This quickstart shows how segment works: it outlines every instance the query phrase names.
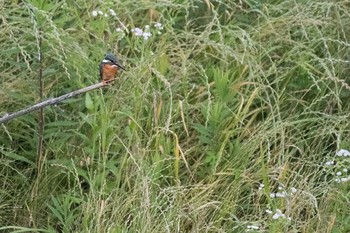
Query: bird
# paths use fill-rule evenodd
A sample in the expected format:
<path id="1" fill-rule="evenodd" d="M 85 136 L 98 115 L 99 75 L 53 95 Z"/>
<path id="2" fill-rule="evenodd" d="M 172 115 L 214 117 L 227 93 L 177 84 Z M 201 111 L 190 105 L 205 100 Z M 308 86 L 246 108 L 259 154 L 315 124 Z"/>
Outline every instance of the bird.
<path id="1" fill-rule="evenodd" d="M 104 58 L 101 62 L 99 66 L 99 71 L 101 80 L 103 84 L 107 84 L 107 83 L 112 81 L 115 79 L 115 75 L 116 75 L 119 69 L 126 71 L 124 67 L 121 65 L 119 61 L 115 55 L 111 53 L 107 53 Z"/>

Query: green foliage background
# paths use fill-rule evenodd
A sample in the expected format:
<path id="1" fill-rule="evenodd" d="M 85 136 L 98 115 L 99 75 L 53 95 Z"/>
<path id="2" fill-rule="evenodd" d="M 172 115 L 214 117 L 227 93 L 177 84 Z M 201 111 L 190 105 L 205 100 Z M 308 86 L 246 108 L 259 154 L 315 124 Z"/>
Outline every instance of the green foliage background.
<path id="1" fill-rule="evenodd" d="M 346 183 L 335 183 L 335 172 L 347 162 L 338 162 L 329 173 L 323 168 L 326 160 L 335 160 L 336 150 L 349 148 L 349 99 L 350 9 L 347 1 L 262 1 L 163 0 L 89 1 L 6 0 L 0 2 L 0 107 L 0 115 L 16 111 L 40 101 L 39 84 L 39 69 L 43 67 L 44 99 L 60 95 L 97 82 L 99 62 L 107 51 L 116 52 L 127 69 L 108 89 L 93 91 L 85 95 L 45 109 L 44 153 L 38 153 L 38 127 L 37 112 L 25 115 L 0 126 L 0 230 L 7 232 L 295 232 L 350 232 L 349 189 Z M 148 40 L 135 36 L 131 28 L 150 26 L 152 35 Z M 272 198 L 271 193 L 296 188 L 297 192 L 284 198 Z M 265 212 L 281 210 L 287 217 L 277 219 Z M 159 35 L 154 25 L 158 21 L 165 27 Z M 109 16 L 91 14 L 94 10 L 100 10 Z M 111 8 L 117 13 L 115 17 L 108 13 Z M 115 30 L 119 27 L 124 30 L 124 34 Z M 260 229 L 249 229 L 253 225 Z M 42 51 L 42 64 L 39 56 Z"/>

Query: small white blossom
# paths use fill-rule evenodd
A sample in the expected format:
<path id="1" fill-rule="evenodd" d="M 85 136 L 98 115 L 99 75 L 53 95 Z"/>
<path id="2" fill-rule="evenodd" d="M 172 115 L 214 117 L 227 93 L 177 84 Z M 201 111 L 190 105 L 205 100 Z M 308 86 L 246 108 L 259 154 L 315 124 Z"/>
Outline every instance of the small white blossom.
<path id="1" fill-rule="evenodd" d="M 338 183 L 342 182 L 346 182 L 350 180 L 350 177 L 345 177 L 347 178 L 341 178 L 339 182 Z M 339 179 L 338 178 L 338 180 L 339 180 Z"/>
<path id="2" fill-rule="evenodd" d="M 272 217 L 272 219 L 285 218 L 286 218 L 285 214 L 283 214 L 281 210 L 277 209 L 276 208 L 276 212 Z"/>
<path id="3" fill-rule="evenodd" d="M 281 194 L 281 192 L 277 192 L 275 195 L 276 197 L 285 198 L 287 196 L 286 192 L 282 192 Z"/>
<path id="4" fill-rule="evenodd" d="M 123 31 L 119 26 L 117 29 L 116 27 L 116 32 L 123 32 Z"/>
<path id="5" fill-rule="evenodd" d="M 282 190 L 283 189 L 280 185 L 278 188 L 278 190 Z"/>
<path id="6" fill-rule="evenodd" d="M 337 176 L 341 176 L 342 174 L 340 171 L 336 173 Z"/>
<path id="7" fill-rule="evenodd" d="M 343 170 L 344 173 L 348 172 L 348 170 L 349 169 L 345 168 Z"/>
<path id="8" fill-rule="evenodd" d="M 108 14 L 106 13 L 103 15 L 106 17 L 108 17 Z"/>
<path id="9" fill-rule="evenodd" d="M 268 209 L 265 211 L 267 214 L 272 214 L 272 211 Z"/>
<path id="10" fill-rule="evenodd" d="M 257 189 L 262 190 L 264 188 L 264 184 L 262 183 L 260 183 L 259 186 L 259 188 Z"/>
<path id="11" fill-rule="evenodd" d="M 327 166 L 329 166 L 333 165 L 334 162 L 332 161 L 328 161 L 324 164 Z"/>
<path id="12" fill-rule="evenodd" d="M 143 34 L 144 40 L 148 40 L 150 36 L 151 38 L 152 34 L 149 32 L 144 32 Z"/>
<path id="13" fill-rule="evenodd" d="M 277 219 L 282 216 L 279 215 L 281 214 L 276 213 L 272 216 L 272 219 Z"/>
<path id="14" fill-rule="evenodd" d="M 154 28 L 155 26 L 158 30 L 162 30 L 163 29 L 163 25 L 159 22 L 158 22 L 156 24 L 155 22 Z"/>
<path id="15" fill-rule="evenodd" d="M 276 194 L 274 193 L 270 193 L 270 197 L 273 198 L 277 197 L 276 196 Z"/>
<path id="16" fill-rule="evenodd" d="M 98 12 L 99 15 L 104 15 L 104 14 L 100 9 Z"/>
<path id="17" fill-rule="evenodd" d="M 114 10 L 113 9 L 109 9 L 109 12 L 111 16 L 116 16 L 116 14 Z"/>
<path id="18" fill-rule="evenodd" d="M 350 152 L 348 150 L 344 149 L 340 149 L 337 153 L 336 151 L 336 155 L 339 156 L 344 156 L 345 157 L 350 156 Z"/>
<path id="19" fill-rule="evenodd" d="M 145 25 L 145 30 L 149 30 L 150 28 L 150 26 L 149 25 Z"/>
<path id="20" fill-rule="evenodd" d="M 93 17 L 96 17 L 98 14 L 99 13 L 95 10 L 93 10 L 91 14 L 92 14 Z"/>
<path id="21" fill-rule="evenodd" d="M 297 191 L 297 189 L 293 187 L 292 186 L 291 191 L 292 193 L 296 193 Z"/>
<path id="22" fill-rule="evenodd" d="M 248 225 L 247 228 L 247 229 L 251 229 L 258 230 L 259 228 L 259 226 L 252 225 Z"/>
<path id="23" fill-rule="evenodd" d="M 139 28 L 136 27 L 136 28 L 131 29 L 131 30 L 135 35 L 136 36 L 143 36 L 143 30 Z"/>

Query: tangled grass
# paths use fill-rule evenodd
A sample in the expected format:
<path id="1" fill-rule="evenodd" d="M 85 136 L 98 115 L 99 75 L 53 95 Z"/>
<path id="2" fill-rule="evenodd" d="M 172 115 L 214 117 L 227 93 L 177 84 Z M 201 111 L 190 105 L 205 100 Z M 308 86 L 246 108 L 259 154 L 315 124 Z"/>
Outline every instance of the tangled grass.
<path id="1" fill-rule="evenodd" d="M 0 42 L 3 48 L 0 57 L 0 115 L 15 111 L 46 98 L 59 95 L 96 82 L 98 78 L 98 64 L 106 51 L 117 53 L 127 69 L 108 90 L 94 91 L 60 105 L 45 109 L 42 135 L 36 113 L 21 117 L 0 126 L 0 186 L 0 229 L 7 232 L 280 232 L 346 232 L 350 230 L 348 177 L 349 121 L 349 27 L 350 17 L 349 4 L 343 1 L 199 1 L 126 1 L 122 2 L 56 1 L 31 0 L 0 3 Z M 44 88 L 39 90 L 41 68 Z M 43 150 L 38 147 L 42 136 Z"/>

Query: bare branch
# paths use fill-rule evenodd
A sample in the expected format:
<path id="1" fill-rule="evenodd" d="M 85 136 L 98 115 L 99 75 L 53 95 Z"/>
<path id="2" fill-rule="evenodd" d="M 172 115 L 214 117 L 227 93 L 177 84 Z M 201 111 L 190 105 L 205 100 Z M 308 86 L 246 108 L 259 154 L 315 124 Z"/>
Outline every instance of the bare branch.
<path id="1" fill-rule="evenodd" d="M 1 124 L 13 119 L 26 114 L 32 112 L 50 105 L 54 105 L 62 101 L 87 92 L 96 89 L 103 87 L 108 85 L 108 83 L 104 83 L 100 83 L 94 84 L 90 86 L 68 93 L 58 97 L 52 98 L 49 99 L 36 104 L 28 107 L 17 112 L 12 113 L 10 114 L 6 114 L 2 117 L 0 119 L 0 124 Z"/>

